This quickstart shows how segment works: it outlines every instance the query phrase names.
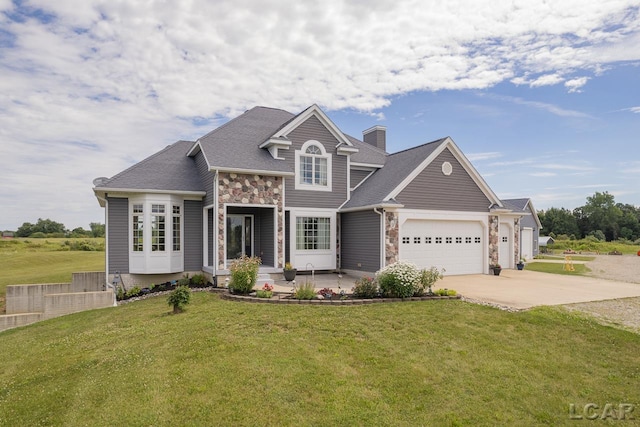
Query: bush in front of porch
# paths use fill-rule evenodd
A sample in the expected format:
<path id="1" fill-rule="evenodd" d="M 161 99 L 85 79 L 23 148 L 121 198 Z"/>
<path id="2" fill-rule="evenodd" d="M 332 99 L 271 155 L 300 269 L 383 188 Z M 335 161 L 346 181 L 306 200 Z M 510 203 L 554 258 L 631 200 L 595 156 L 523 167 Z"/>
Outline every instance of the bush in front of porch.
<path id="1" fill-rule="evenodd" d="M 258 272 L 261 261 L 260 257 L 250 257 L 243 255 L 242 257 L 232 262 L 230 269 L 231 279 L 229 285 L 230 292 L 236 294 L 248 294 L 252 292 L 257 280 Z"/>

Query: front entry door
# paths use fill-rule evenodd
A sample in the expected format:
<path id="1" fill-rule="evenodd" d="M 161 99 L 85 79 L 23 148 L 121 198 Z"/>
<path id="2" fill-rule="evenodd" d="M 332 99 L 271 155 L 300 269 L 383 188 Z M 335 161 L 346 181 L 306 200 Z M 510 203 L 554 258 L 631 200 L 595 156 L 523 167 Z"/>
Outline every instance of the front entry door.
<path id="1" fill-rule="evenodd" d="M 237 259 L 244 255 L 251 257 L 253 254 L 253 215 L 227 215 L 227 224 L 226 222 L 227 237 L 226 242 L 227 252 L 226 256 L 227 260 L 232 260 Z"/>

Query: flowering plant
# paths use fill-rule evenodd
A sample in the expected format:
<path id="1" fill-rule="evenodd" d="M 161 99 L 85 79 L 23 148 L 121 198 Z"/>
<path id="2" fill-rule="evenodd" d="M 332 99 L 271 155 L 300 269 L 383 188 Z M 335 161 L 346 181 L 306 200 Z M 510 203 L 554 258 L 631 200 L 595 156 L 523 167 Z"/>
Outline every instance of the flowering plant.
<path id="1" fill-rule="evenodd" d="M 256 296 L 259 298 L 270 298 L 273 296 L 273 292 L 274 286 L 269 284 L 270 283 L 265 283 L 261 289 L 257 291 L 256 292 Z"/>
<path id="2" fill-rule="evenodd" d="M 336 294 L 332 289 L 325 287 L 317 292 L 317 294 L 321 295 L 326 299 L 331 299 L 332 296 Z"/>
<path id="3" fill-rule="evenodd" d="M 412 296 L 418 287 L 420 280 L 420 272 L 415 264 L 407 262 L 396 262 L 385 267 L 376 273 L 376 280 L 379 285 L 381 293 L 386 296 L 404 298 Z"/>

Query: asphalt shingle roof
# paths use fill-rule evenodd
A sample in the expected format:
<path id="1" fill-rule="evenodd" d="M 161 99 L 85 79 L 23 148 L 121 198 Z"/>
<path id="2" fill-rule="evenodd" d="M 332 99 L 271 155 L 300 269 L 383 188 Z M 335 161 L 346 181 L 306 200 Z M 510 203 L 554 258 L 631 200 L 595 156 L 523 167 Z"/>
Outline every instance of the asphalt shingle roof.
<path id="1" fill-rule="evenodd" d="M 377 205 L 383 203 L 386 196 L 390 193 L 413 171 L 435 150 L 447 139 L 443 138 L 438 140 L 416 147 L 395 153 L 387 156 L 384 168 L 378 170 L 365 181 L 352 193 L 351 198 L 342 208 L 345 209 Z"/>
<path id="2" fill-rule="evenodd" d="M 177 191 L 204 191 L 194 159 L 186 155 L 195 143 L 190 141 L 178 141 L 103 182 L 98 186 L 102 188 L 127 189 L 147 189 Z"/>
<path id="3" fill-rule="evenodd" d="M 278 109 L 263 107 L 254 107 L 238 117 L 228 122 L 199 139 L 203 151 L 210 165 L 215 168 L 243 169 L 252 170 L 264 170 L 280 172 L 293 172 L 293 165 L 289 165 L 282 161 L 274 159 L 267 150 L 257 148 L 279 129 L 295 117 L 292 113 Z"/>
<path id="4" fill-rule="evenodd" d="M 355 163 L 359 163 L 379 165 L 383 165 L 385 164 L 388 153 L 372 145 L 359 140 L 349 135 L 345 135 L 355 148 L 356 148 L 360 151 L 351 155 L 351 162 Z"/>
<path id="5" fill-rule="evenodd" d="M 520 212 L 526 212 L 527 210 L 527 205 L 530 199 L 526 198 L 520 198 L 518 199 L 509 199 L 501 200 L 502 204 L 509 209 Z"/>

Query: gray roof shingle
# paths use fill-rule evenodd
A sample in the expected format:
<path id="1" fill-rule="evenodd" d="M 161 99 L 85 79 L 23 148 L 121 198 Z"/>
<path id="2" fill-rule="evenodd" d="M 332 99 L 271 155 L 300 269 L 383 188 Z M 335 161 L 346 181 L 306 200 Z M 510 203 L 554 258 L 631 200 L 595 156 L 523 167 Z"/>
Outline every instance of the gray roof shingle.
<path id="1" fill-rule="evenodd" d="M 210 165 L 215 168 L 258 170 L 280 172 L 293 172 L 293 165 L 289 165 L 282 161 L 274 159 L 266 149 L 257 148 L 279 129 L 295 117 L 292 113 L 278 109 L 263 107 L 254 107 L 238 117 L 228 122 L 199 139 L 203 151 Z"/>
<path id="2" fill-rule="evenodd" d="M 378 170 L 365 181 L 352 193 L 351 198 L 342 208 L 347 209 L 369 206 L 373 206 L 385 203 L 397 203 L 393 201 L 384 202 L 384 198 L 388 195 L 412 172 L 435 150 L 448 138 L 443 138 L 438 140 L 409 149 L 392 154 L 387 156 L 385 166 Z"/>
<path id="3" fill-rule="evenodd" d="M 349 135 L 345 135 L 353 145 L 353 146 L 359 150 L 358 152 L 351 155 L 351 163 L 361 163 L 366 164 L 383 165 L 385 164 L 388 153 L 372 145 L 359 140 Z"/>
<path id="4" fill-rule="evenodd" d="M 527 212 L 527 205 L 530 199 L 528 198 L 520 198 L 518 199 L 509 199 L 501 200 L 502 204 L 509 209 L 519 212 Z"/>
<path id="5" fill-rule="evenodd" d="M 102 188 L 125 189 L 146 189 L 176 191 L 204 191 L 194 160 L 186 155 L 193 146 L 194 142 L 190 141 L 178 141 L 103 182 L 98 186 Z"/>

